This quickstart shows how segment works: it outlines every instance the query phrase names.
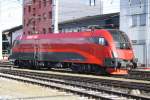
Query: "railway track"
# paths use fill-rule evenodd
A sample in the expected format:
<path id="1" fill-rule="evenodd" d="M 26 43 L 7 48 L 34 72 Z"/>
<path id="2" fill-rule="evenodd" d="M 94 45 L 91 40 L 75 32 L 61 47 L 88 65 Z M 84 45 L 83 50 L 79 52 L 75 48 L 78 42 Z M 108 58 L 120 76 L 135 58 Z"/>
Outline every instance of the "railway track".
<path id="1" fill-rule="evenodd" d="M 131 79 L 138 80 L 150 81 L 150 71 L 140 71 L 130 70 L 128 75 L 102 75 L 105 76 L 119 78 Z M 66 69 L 63 70 L 51 69 L 51 71 L 58 72 L 62 72 L 63 73 L 64 72 L 78 74 L 84 74 L 82 73 L 73 72 L 69 70 L 64 70 Z M 83 73 L 87 75 L 93 75 L 98 76 L 100 75 L 96 75 L 91 73 Z"/>
<path id="2" fill-rule="evenodd" d="M 128 73 L 130 74 L 128 75 L 130 78 L 131 80 L 131 78 L 134 79 L 138 79 L 150 81 L 150 71 L 143 71 L 137 70 L 133 70 Z M 130 76 L 129 76 L 129 75 L 130 75 L 132 76 Z"/>
<path id="3" fill-rule="evenodd" d="M 128 75 L 119 76 L 113 75 L 115 76 L 110 75 L 110 77 L 123 78 L 128 79 L 143 80 L 150 81 L 150 71 L 142 71 L 134 70 L 130 70 Z M 58 72 L 62 72 L 63 73 L 64 72 L 78 74 L 82 74 L 84 73 L 79 73 L 64 69 L 63 70 L 55 69 L 50 69 L 50 71 Z M 8 62 L 4 63 L 0 63 L 0 67 L 6 68 L 10 68 L 12 67 L 19 68 L 17 66 L 13 66 L 13 64 L 11 64 Z M 83 74 L 90 75 L 94 75 L 90 73 L 85 73 Z M 41 70 L 43 70 L 42 68 Z"/>
<path id="4" fill-rule="evenodd" d="M 144 84 L 132 82 L 127 82 L 112 80 L 88 78 L 83 77 L 71 76 L 62 75 L 50 74 L 36 72 L 22 71 L 16 70 L 2 69 L 4 70 L 0 70 L 0 76 L 3 77 L 21 81 L 28 82 L 33 84 L 37 84 L 48 87 L 55 88 L 80 95 L 85 96 L 91 98 L 97 99 L 114 100 L 126 100 L 130 99 L 143 100 L 149 100 L 150 98 L 148 95 L 149 95 L 150 89 L 150 84 Z M 135 95 L 129 94 L 129 90 L 130 91 L 134 89 L 138 89 L 143 91 L 145 95 Z"/>

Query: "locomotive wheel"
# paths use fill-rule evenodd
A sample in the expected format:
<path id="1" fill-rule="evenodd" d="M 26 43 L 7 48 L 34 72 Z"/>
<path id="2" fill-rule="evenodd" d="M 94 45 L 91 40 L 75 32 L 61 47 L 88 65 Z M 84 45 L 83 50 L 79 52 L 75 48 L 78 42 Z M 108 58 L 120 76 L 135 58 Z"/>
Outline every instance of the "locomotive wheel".
<path id="1" fill-rule="evenodd" d="M 53 66 L 54 68 L 55 63 L 54 65 L 53 62 L 45 62 L 44 65 L 45 63 L 44 67 L 50 70 Z"/>
<path id="2" fill-rule="evenodd" d="M 106 68 L 100 67 L 102 66 L 95 65 L 95 73 L 98 75 L 104 75 L 108 74 L 105 69 Z"/>
<path id="3" fill-rule="evenodd" d="M 134 69 L 137 68 L 137 63 L 133 62 L 133 67 Z"/>
<path id="4" fill-rule="evenodd" d="M 79 64 L 72 64 L 71 67 L 72 71 L 76 72 L 80 72 L 80 68 Z"/>
<path id="5" fill-rule="evenodd" d="M 99 75 L 103 75 L 107 74 L 106 70 L 105 69 L 100 67 L 99 65 L 85 64 L 72 64 L 71 68 L 74 72 L 83 73 L 91 73 Z"/>
<path id="6" fill-rule="evenodd" d="M 16 60 L 15 59 L 14 66 L 18 66 L 19 62 L 20 61 Z"/>
<path id="7" fill-rule="evenodd" d="M 40 68 L 40 66 L 39 66 L 37 61 L 32 61 L 31 66 L 30 64 L 31 68 L 30 66 L 31 69 L 39 70 Z"/>

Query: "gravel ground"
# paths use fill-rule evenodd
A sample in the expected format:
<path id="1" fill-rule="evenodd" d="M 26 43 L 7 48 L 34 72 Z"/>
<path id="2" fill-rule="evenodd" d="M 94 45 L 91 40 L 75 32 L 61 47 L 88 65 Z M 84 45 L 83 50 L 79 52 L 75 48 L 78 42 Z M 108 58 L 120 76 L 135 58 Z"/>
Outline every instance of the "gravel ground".
<path id="1" fill-rule="evenodd" d="M 71 95 L 73 94 L 68 94 L 64 92 L 60 92 L 60 91 L 48 88 L 46 88 L 39 86 L 25 83 L 21 82 L 18 82 L 16 81 L 3 78 L 0 78 L 0 100 L 5 100 L 3 99 L 12 100 L 20 100 L 20 99 L 22 100 L 21 98 L 23 98 L 23 100 L 76 100 L 81 100 L 81 98 L 77 96 Z"/>

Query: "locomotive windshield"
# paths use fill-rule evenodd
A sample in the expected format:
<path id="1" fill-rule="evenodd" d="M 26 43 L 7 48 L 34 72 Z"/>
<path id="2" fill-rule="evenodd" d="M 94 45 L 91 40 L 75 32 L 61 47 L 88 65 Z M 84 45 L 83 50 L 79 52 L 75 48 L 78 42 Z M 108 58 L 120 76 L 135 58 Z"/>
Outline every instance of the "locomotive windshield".
<path id="1" fill-rule="evenodd" d="M 111 34 L 115 42 L 116 48 L 123 49 L 131 49 L 130 41 L 129 40 L 128 36 L 124 33 L 118 30 L 108 30 Z"/>

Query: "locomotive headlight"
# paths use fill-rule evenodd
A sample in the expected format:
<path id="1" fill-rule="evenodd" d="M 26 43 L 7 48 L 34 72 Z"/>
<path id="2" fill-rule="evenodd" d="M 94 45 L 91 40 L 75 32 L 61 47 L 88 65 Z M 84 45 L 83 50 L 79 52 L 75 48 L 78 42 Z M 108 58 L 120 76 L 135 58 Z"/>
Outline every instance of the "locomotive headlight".
<path id="1" fill-rule="evenodd" d="M 116 59 L 118 56 L 117 52 L 113 52 L 113 55 Z"/>

